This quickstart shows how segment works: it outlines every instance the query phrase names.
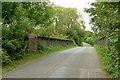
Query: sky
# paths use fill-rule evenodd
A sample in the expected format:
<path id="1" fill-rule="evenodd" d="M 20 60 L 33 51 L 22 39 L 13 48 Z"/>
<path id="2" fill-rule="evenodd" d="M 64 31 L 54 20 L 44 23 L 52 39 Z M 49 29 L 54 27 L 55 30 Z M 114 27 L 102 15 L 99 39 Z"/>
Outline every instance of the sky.
<path id="1" fill-rule="evenodd" d="M 82 15 L 85 22 L 86 30 L 92 31 L 90 26 L 89 23 L 90 19 L 88 14 L 84 12 L 84 8 L 89 8 L 90 6 L 90 5 L 86 3 L 90 2 L 89 3 L 95 2 L 95 0 L 51 0 L 49 1 L 53 2 L 57 5 L 65 7 L 72 7 L 73 9 L 73 7 L 78 9 L 78 10 Z"/>

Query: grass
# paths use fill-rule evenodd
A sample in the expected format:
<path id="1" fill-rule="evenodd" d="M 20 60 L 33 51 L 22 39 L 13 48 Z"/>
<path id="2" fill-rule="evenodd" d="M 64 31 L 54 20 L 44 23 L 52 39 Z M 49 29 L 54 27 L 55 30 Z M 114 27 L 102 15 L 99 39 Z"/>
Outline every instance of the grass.
<path id="1" fill-rule="evenodd" d="M 0 64 L 0 78 L 2 75 L 2 68 Z"/>
<path id="2" fill-rule="evenodd" d="M 107 50 L 104 46 L 94 45 L 94 47 L 95 47 L 100 59 L 100 60 L 102 64 L 103 70 L 105 71 L 106 75 L 106 77 L 111 78 L 112 75 L 106 70 L 107 67 L 110 60 L 110 58 L 109 58 Z M 108 67 L 108 69 L 109 69 L 109 68 Z"/>
<path id="3" fill-rule="evenodd" d="M 46 50 L 42 51 L 42 53 L 36 52 L 31 53 L 30 55 L 25 57 L 25 58 L 19 60 L 13 61 L 13 62 L 8 64 L 8 65 L 2 67 L 2 74 L 6 74 L 5 73 L 15 69 L 16 68 L 21 66 L 31 61 L 39 58 L 43 56 L 54 52 L 57 51 L 63 50 L 75 47 L 77 45 L 70 44 L 72 45 L 62 46 L 54 46 L 50 47 Z"/>

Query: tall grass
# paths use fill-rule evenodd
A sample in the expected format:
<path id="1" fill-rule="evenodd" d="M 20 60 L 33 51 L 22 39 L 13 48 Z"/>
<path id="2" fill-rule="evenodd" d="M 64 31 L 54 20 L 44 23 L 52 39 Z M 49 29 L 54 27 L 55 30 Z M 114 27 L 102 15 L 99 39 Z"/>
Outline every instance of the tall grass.
<path id="1" fill-rule="evenodd" d="M 119 76 L 118 77 L 119 73 L 118 68 L 119 66 L 118 61 L 119 63 L 118 59 L 118 55 L 117 51 L 113 51 L 111 52 L 107 51 L 107 49 L 103 46 L 98 45 L 94 45 L 94 46 L 96 49 L 96 50 L 100 57 L 104 70 L 109 76 L 107 77 L 114 78 L 118 78 Z"/>

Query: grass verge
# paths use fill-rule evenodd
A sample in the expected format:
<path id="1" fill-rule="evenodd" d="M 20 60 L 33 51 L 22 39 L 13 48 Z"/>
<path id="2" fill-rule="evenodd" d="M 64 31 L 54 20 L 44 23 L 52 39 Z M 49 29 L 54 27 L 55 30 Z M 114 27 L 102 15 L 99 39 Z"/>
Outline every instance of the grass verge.
<path id="1" fill-rule="evenodd" d="M 5 73 L 15 69 L 16 68 L 25 64 L 31 61 L 39 58 L 47 54 L 49 54 L 53 52 L 67 49 L 75 47 L 77 45 L 70 44 L 72 45 L 62 46 L 54 46 L 50 47 L 46 50 L 42 51 L 41 53 L 37 52 L 34 52 L 30 54 L 30 55 L 25 57 L 25 58 L 19 60 L 13 61 L 13 62 L 8 64 L 8 65 L 2 67 L 2 74 L 6 74 Z"/>
<path id="2" fill-rule="evenodd" d="M 109 56 L 107 55 L 109 55 L 106 48 L 104 46 L 94 45 L 94 47 L 95 47 L 101 62 L 103 69 L 105 72 L 107 78 L 111 78 L 112 76 L 109 72 L 108 70 L 111 69 L 107 67 L 110 66 L 108 64 L 110 60 Z"/>

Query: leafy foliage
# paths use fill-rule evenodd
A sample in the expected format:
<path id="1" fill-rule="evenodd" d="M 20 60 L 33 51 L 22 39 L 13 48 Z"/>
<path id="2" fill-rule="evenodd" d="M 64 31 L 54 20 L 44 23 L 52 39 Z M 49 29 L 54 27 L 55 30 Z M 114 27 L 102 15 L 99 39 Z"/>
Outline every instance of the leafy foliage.
<path id="1" fill-rule="evenodd" d="M 65 8 L 57 6 L 56 8 L 55 6 L 55 13 L 56 11 L 55 15 L 54 19 L 55 18 L 54 22 L 55 20 L 55 28 L 56 32 L 61 33 L 59 34 L 63 33 L 62 34 L 67 36 L 69 38 L 67 39 L 71 39 L 74 40 L 77 45 L 81 45 L 84 37 L 83 34 L 84 34 L 84 30 L 85 26 L 84 25 L 84 20 L 83 22 L 82 17 L 80 13 L 79 14 L 75 8 Z"/>
<path id="2" fill-rule="evenodd" d="M 106 70 L 112 74 L 113 74 L 113 77 L 119 77 L 118 72 L 118 54 L 119 56 L 118 47 L 118 30 L 120 23 L 118 19 L 118 13 L 120 4 L 116 2 L 96 2 L 91 4 L 92 6 L 91 8 L 87 9 L 85 9 L 86 12 L 90 14 L 91 18 L 91 22 L 93 31 L 97 34 L 96 37 L 96 38 L 100 38 L 106 36 L 108 39 L 108 46 L 107 46 L 109 53 L 106 55 L 104 56 L 109 57 L 108 62 L 105 66 L 106 66 Z M 113 62 L 113 64 L 110 63 Z"/>
<path id="3" fill-rule="evenodd" d="M 92 32 L 88 31 L 85 31 L 85 36 L 84 41 L 92 45 L 92 47 L 95 43 L 96 39 L 96 34 Z"/>
<path id="4" fill-rule="evenodd" d="M 51 4 L 45 3 L 34 3 L 26 2 L 28 3 L 18 2 L 20 3 L 12 2 L 3 2 L 2 5 L 2 15 L 3 13 L 2 17 L 3 21 L 2 25 L 3 23 L 2 33 L 3 37 L 2 38 L 3 42 L 2 40 L 2 47 L 10 57 L 10 60 L 16 60 L 20 59 L 29 54 L 28 52 L 27 54 L 28 39 L 27 35 L 28 37 L 29 32 L 34 32 L 36 27 L 36 25 L 47 26 L 51 23 L 51 19 L 49 19 L 52 15 L 51 16 L 52 9 Z M 3 55 L 3 59 L 6 58 L 6 55 Z M 7 62 L 6 60 L 5 64 Z"/>
<path id="5" fill-rule="evenodd" d="M 51 24 L 47 27 L 40 27 L 38 24 L 36 31 L 35 30 L 36 34 L 37 34 L 43 37 L 47 37 L 45 36 L 50 37 L 59 38 L 66 39 L 70 39 L 74 40 L 76 44 L 81 45 L 83 40 L 84 40 L 84 34 L 83 36 L 85 27 L 84 24 L 84 22 L 80 13 L 78 15 L 77 9 L 73 8 L 66 8 L 58 6 L 54 6 L 53 8 L 54 12 L 54 14 L 52 18 L 53 21 L 52 24 Z"/>
<path id="6" fill-rule="evenodd" d="M 0 55 L 2 55 L 2 64 L 6 64 L 12 62 L 9 55 L 7 54 L 5 50 L 1 51 L 3 50 L 0 50 Z"/>
<path id="7" fill-rule="evenodd" d="M 75 41 L 77 43 L 75 44 L 81 45 L 82 40 L 83 42 L 84 35 L 83 37 L 84 31 L 84 27 L 85 29 L 84 22 L 79 12 L 79 15 L 76 8 L 67 8 L 56 6 L 53 5 L 53 4 L 45 2 L 41 3 L 42 2 L 3 2 L 2 5 L 2 36 L 3 34 L 2 41 L 2 47 L 4 50 L 5 55 L 3 55 L 3 60 L 4 58 L 6 59 L 3 63 L 7 63 L 11 61 L 20 59 L 30 54 L 27 50 L 28 46 L 28 34 L 32 32 L 33 33 L 39 36 L 44 37 L 60 38 L 65 39 L 71 39 Z M 45 50 L 43 49 L 47 49 L 43 46 L 39 45 L 39 48 Z M 7 60 L 6 57 L 10 59 L 10 61 L 7 61 Z"/>

